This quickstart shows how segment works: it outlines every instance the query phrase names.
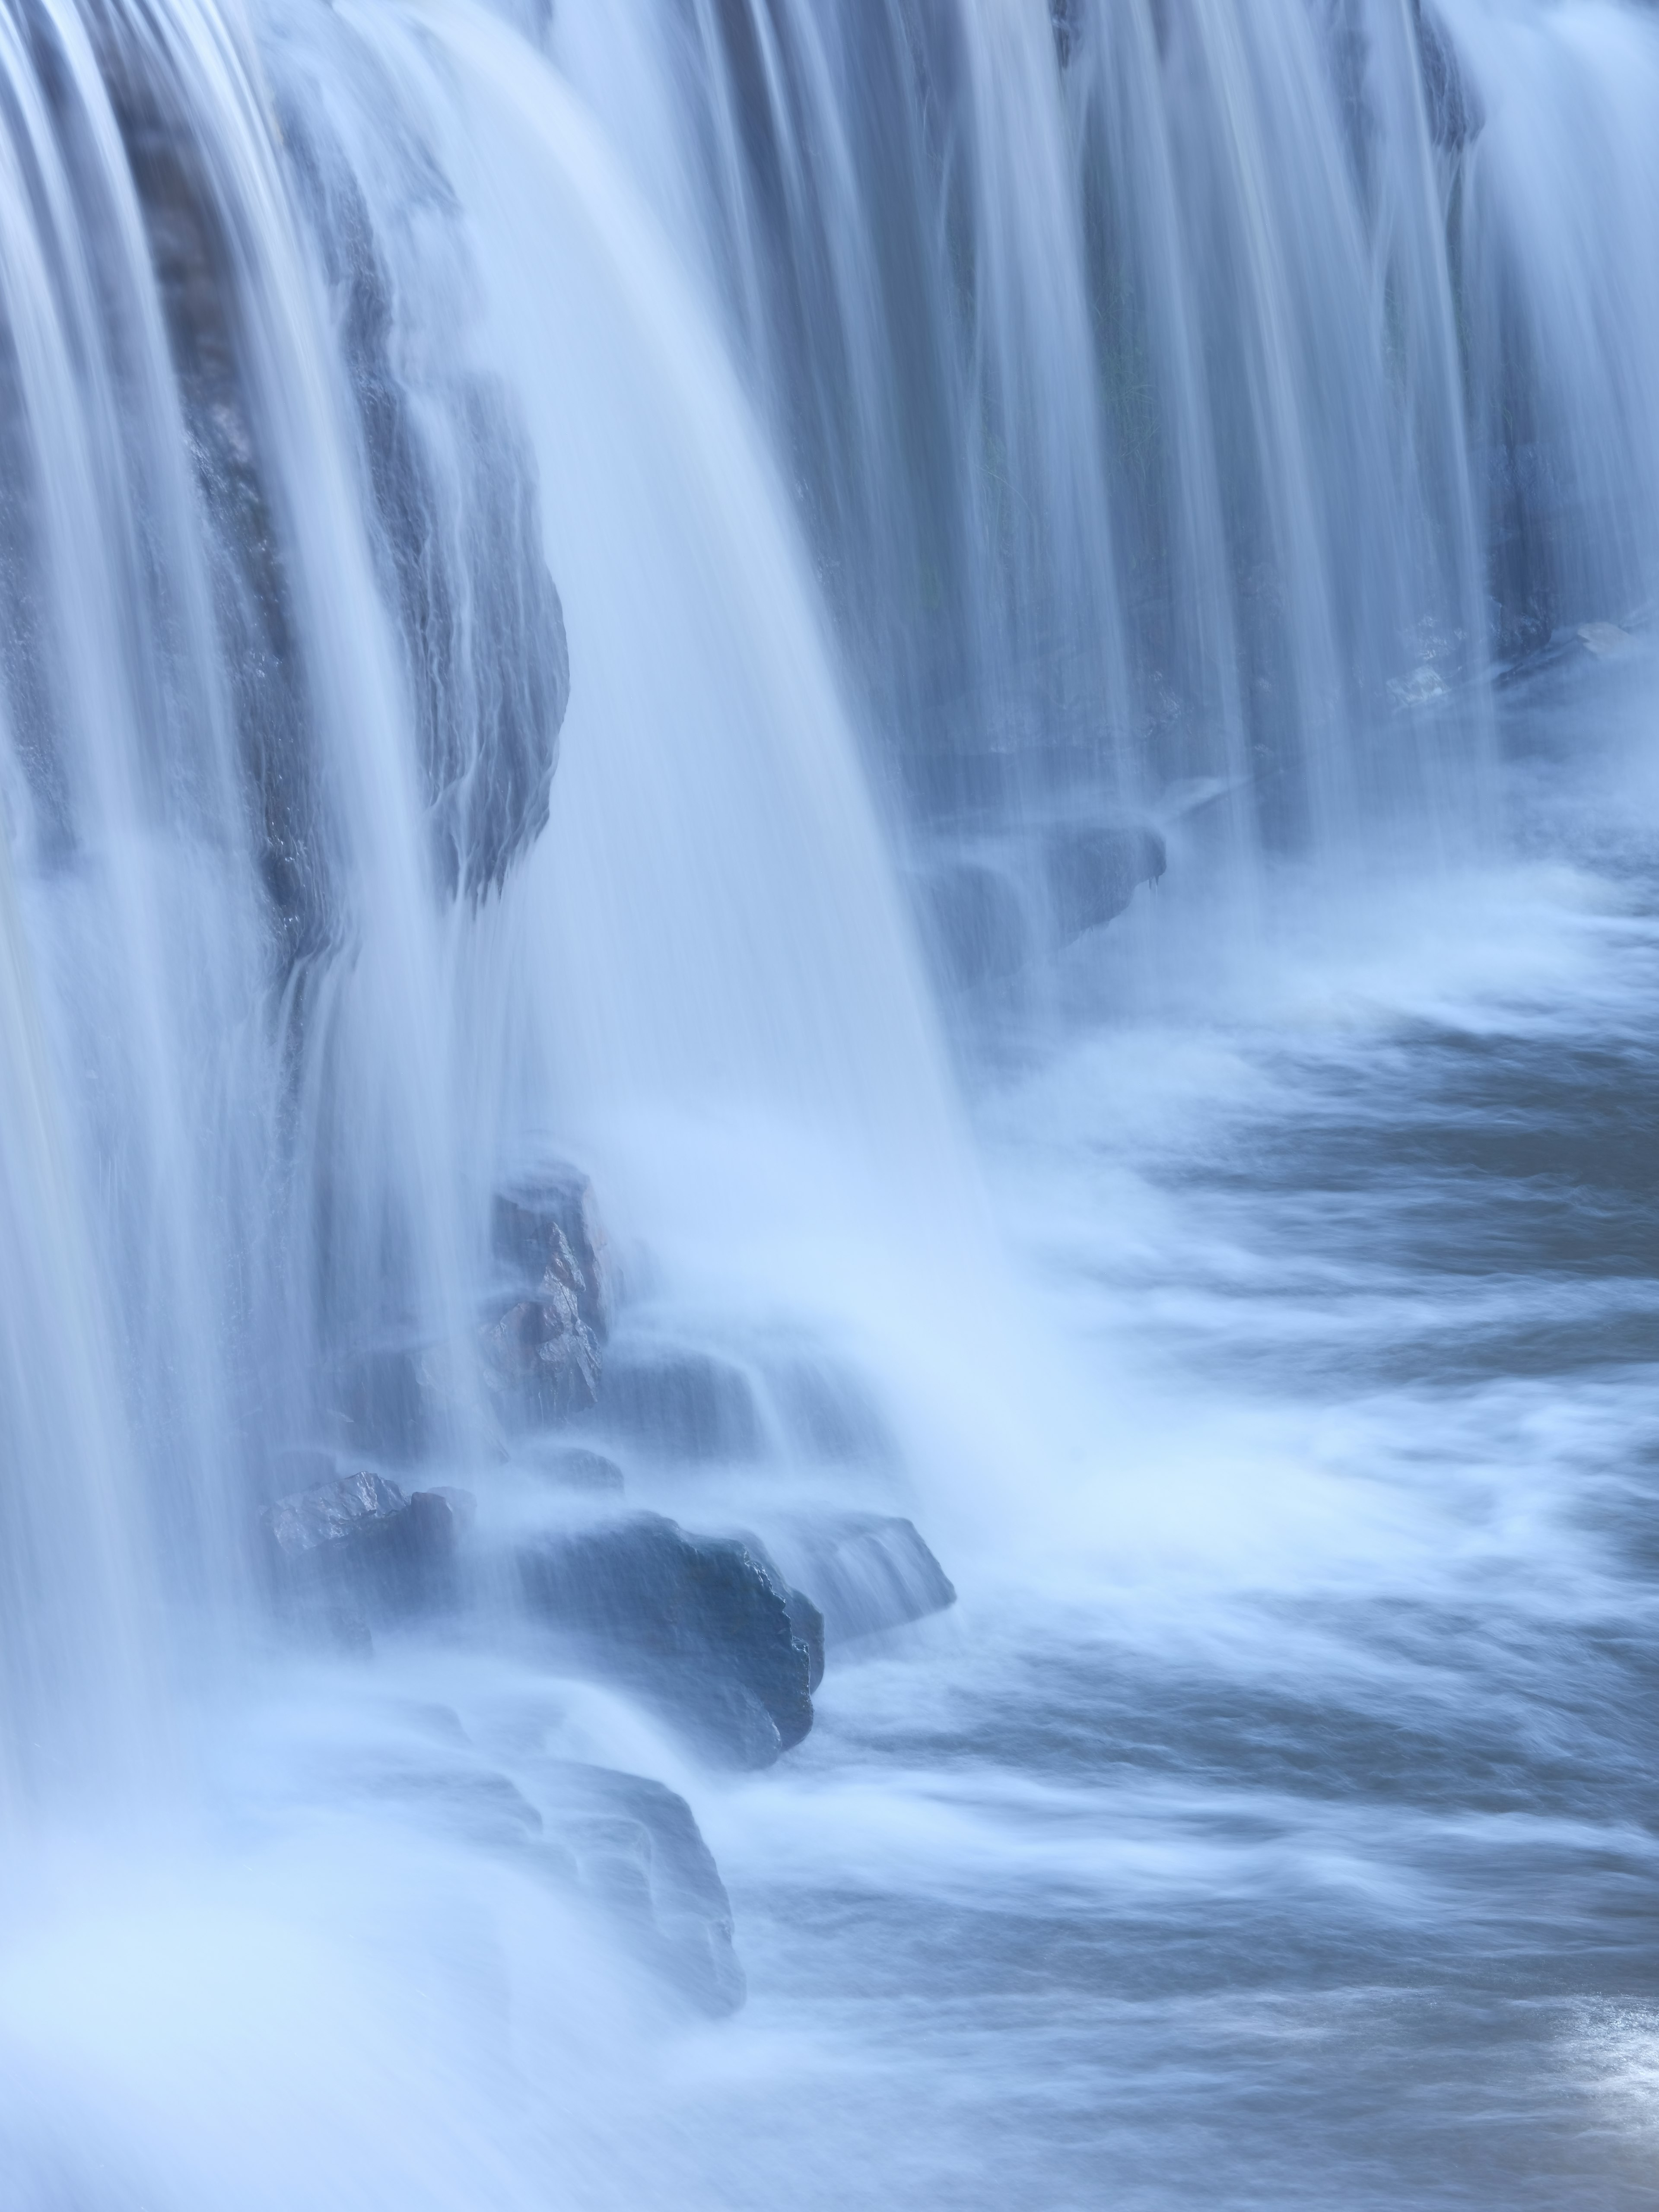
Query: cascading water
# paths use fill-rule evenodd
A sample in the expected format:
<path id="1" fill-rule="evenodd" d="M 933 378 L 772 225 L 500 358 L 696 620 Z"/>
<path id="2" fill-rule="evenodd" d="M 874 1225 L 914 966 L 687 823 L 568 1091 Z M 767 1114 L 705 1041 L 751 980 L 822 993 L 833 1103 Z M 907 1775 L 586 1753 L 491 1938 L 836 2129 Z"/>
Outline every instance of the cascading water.
<path id="1" fill-rule="evenodd" d="M 1659 25 L 1636 0 L 6 0 L 0 10 L 0 2195 L 33 2212 L 370 2205 L 1304 2204 L 1647 2203 L 1659 2016 L 1639 1899 L 1651 1884 L 1650 1193 L 1639 1135 L 1653 1091 L 1651 617 L 1659 538 Z"/>

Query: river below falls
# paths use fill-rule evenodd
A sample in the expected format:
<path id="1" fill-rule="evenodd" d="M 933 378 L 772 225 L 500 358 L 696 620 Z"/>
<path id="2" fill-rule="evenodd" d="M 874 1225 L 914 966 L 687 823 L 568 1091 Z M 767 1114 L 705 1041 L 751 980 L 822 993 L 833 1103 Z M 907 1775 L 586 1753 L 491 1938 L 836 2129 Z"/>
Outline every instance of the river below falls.
<path id="1" fill-rule="evenodd" d="M 805 2015 L 836 2045 L 834 2164 L 800 2172 L 795 2201 L 1002 2206 L 1626 2206 L 1659 2203 L 1659 850 L 1653 836 L 1645 679 L 1586 684 L 1571 668 L 1510 703 L 1512 865 L 1343 909 L 1310 900 L 1247 990 L 1188 984 L 1184 1018 L 1118 1019 L 1000 1092 L 984 1119 L 1005 1221 L 1042 1282 L 1052 1329 L 1104 1387 L 1105 1452 L 1024 1471 L 1036 1538 L 915 1650 L 834 1680 L 773 1820 L 735 1824 L 723 1840 L 757 1992 L 744 2034 L 763 2040 Z"/>
<path id="2" fill-rule="evenodd" d="M 337 1693 L 321 1676 L 229 1728 L 212 1815 L 120 1848 L 62 1847 L 14 1935 L 0 1995 L 15 2155 L 32 2212 L 228 2212 L 228 2208 L 889 2207 L 1632 2207 L 1659 2203 L 1659 1817 L 1654 1703 L 1659 1682 L 1659 808 L 1644 759 L 1650 675 L 1567 668 L 1510 698 L 1510 860 L 1333 901 L 1286 881 L 1265 940 L 1199 957 L 1204 914 L 1146 907 L 1107 957 L 1102 1013 L 1056 1052 L 1006 1052 L 978 1104 L 984 1158 L 1027 1306 L 1069 1395 L 946 1550 L 962 1602 L 828 1677 L 811 1738 L 777 1770 L 729 1783 L 678 1769 L 731 1888 L 750 2000 L 734 2021 L 690 2026 L 623 1980 L 593 1932 L 455 1838 L 328 1799 L 313 1759 Z M 480 1741 L 521 1688 L 501 1668 L 417 1652 L 389 1655 L 377 1688 L 454 1701 Z M 1148 987 L 1148 930 L 1173 943 L 1179 989 Z M 626 1725 L 610 1716 L 604 1755 L 627 1764 Z"/>

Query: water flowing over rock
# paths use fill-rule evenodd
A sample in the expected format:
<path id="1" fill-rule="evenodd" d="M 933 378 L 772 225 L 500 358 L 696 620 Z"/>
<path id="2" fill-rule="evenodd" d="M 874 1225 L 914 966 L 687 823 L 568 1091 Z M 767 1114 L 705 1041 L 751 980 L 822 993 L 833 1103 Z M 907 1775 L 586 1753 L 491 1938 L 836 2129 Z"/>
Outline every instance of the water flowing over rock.
<path id="1" fill-rule="evenodd" d="M 568 1761 L 550 1762 L 537 1772 L 545 1793 L 547 1829 L 570 1855 L 580 1887 L 617 1920 L 647 1959 L 702 2012 L 719 2018 L 742 2006 L 746 1982 L 734 1945 L 732 1908 L 718 1869 L 684 1799 L 649 1778 Z"/>
<path id="2" fill-rule="evenodd" d="M 1649 0 L 9 0 L 0 12 L 0 2212 L 543 2212 L 546 2205 L 1123 2204 L 1630 2206 L 1651 2188 L 1653 1392 L 1659 842 L 1648 822 L 1659 541 L 1659 13 Z M 742 1998 L 731 1905 L 700 1819 L 743 1908 L 761 2033 L 713 2030 Z"/>
<path id="3" fill-rule="evenodd" d="M 955 1605 L 957 1591 L 912 1522 L 902 1517 L 849 1512 L 794 1523 L 774 1543 L 781 1560 L 821 1613 L 823 1644 L 828 1652 L 860 1638 L 908 1625 Z"/>

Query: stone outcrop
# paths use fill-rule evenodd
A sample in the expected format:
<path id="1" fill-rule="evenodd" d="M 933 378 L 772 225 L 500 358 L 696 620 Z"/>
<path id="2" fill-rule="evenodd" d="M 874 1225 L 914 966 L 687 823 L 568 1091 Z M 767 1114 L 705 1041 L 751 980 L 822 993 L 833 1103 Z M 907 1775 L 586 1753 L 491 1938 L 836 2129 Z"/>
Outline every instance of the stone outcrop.
<path id="1" fill-rule="evenodd" d="M 606 1239 L 589 1177 L 568 1163 L 556 1163 L 498 1191 L 491 1206 L 491 1248 L 495 1264 L 515 1287 L 540 1295 L 550 1282 L 568 1292 L 574 1301 L 577 1317 L 601 1344 L 610 1330 L 611 1296 Z"/>
<path id="2" fill-rule="evenodd" d="M 781 1569 L 797 1583 L 821 1613 L 824 1640 L 830 1653 L 861 1638 L 908 1625 L 955 1603 L 955 1589 L 910 1520 L 863 1513 L 848 1513 L 797 1521 L 771 1543 Z"/>
<path id="3" fill-rule="evenodd" d="M 640 1512 L 573 1530 L 544 1534 L 520 1553 L 518 1565 L 523 1597 L 533 1618 L 553 1635 L 562 1655 L 637 1693 L 713 1757 L 744 1768 L 768 1765 L 811 1728 L 811 1653 L 792 1626 L 789 1589 L 763 1549 L 740 1538 L 694 1535 L 662 1516 Z"/>
<path id="4" fill-rule="evenodd" d="M 408 1493 L 377 1473 L 363 1469 L 276 1499 L 258 1516 L 266 1571 L 278 1604 L 355 1642 L 373 1625 L 430 1611 L 453 1600 L 457 1547 L 471 1518 L 472 1501 L 466 1492 L 441 1487 Z"/>

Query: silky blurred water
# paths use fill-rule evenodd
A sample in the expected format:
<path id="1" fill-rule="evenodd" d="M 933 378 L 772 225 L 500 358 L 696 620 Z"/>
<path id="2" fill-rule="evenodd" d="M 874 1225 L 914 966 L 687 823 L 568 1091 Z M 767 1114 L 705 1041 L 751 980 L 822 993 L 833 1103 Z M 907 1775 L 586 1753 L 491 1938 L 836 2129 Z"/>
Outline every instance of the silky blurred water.
<path id="1" fill-rule="evenodd" d="M 1659 771 L 1654 767 L 1659 27 L 1624 0 L 1068 4 L 1037 0 L 574 0 L 37 3 L 1 21 L 0 1231 L 0 2212 L 636 2212 L 636 2207 L 1619 2207 L 1659 2202 L 1655 1790 Z M 832 1656 L 811 1735 L 763 1773 L 717 1772 L 645 1705 L 549 1656 L 519 1602 L 513 1547 L 574 1510 L 482 1395 L 491 1192 L 550 1153 L 591 1170 L 611 1237 L 619 1340 L 712 1351 L 755 1388 L 757 1450 L 689 1463 L 665 1437 L 618 1437 L 629 1505 L 768 1538 L 825 1507 L 912 1515 L 958 1589 L 951 1611 Z M 450 1380 L 417 1479 L 476 1498 L 456 1612 L 342 1652 L 285 1630 L 254 1572 L 260 1504 L 359 1442 L 345 1382 L 359 1360 L 418 1352 Z M 730 1887 L 748 2008 L 714 2022 L 576 1886 L 538 1822 L 572 1760 L 653 1778 L 687 1799 Z M 1054 867 L 1076 831 L 1168 859 L 1071 927 Z M 1020 923 L 1008 961 L 953 968 L 933 895 L 965 885 Z M 830 1393 L 839 1443 L 787 1415 L 799 1374 Z"/>

